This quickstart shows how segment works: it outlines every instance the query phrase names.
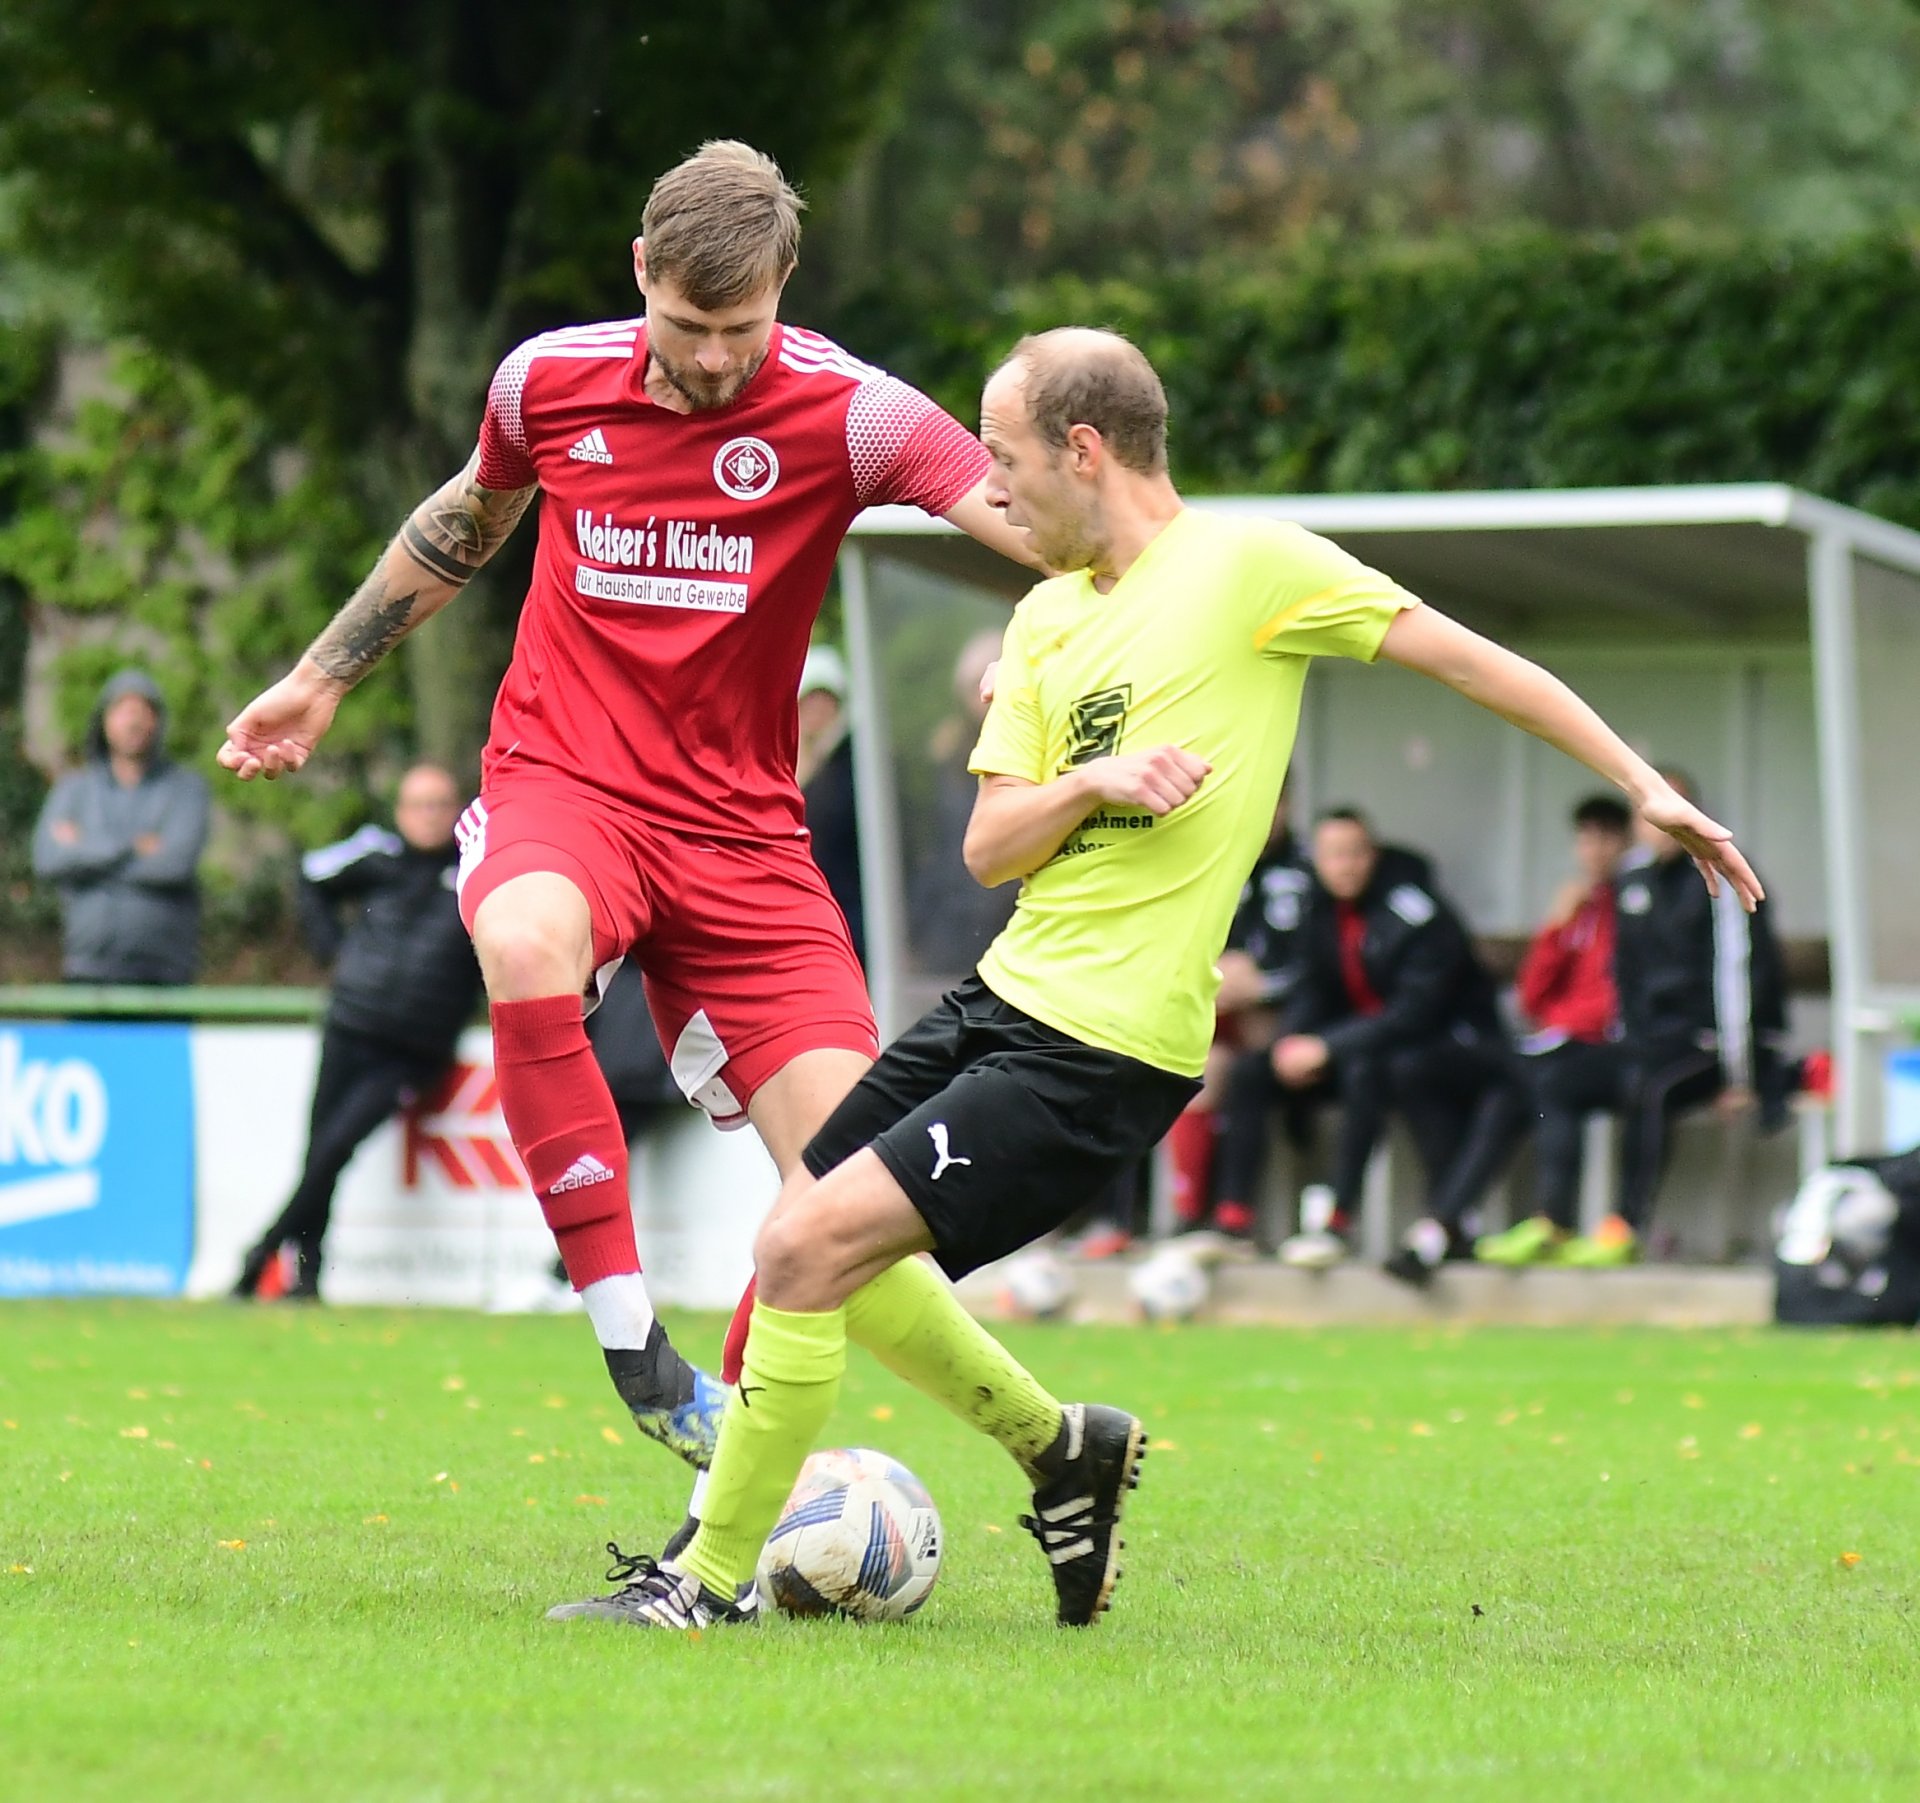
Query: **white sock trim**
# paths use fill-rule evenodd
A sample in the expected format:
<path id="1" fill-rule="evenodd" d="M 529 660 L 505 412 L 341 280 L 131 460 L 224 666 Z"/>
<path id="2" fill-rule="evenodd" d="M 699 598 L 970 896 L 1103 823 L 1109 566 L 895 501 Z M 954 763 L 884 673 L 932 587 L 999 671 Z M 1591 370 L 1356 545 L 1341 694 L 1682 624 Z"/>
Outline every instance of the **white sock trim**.
<path id="1" fill-rule="evenodd" d="M 601 1279 L 579 1292 L 602 1349 L 643 1350 L 656 1318 L 642 1275 L 638 1272 Z"/>

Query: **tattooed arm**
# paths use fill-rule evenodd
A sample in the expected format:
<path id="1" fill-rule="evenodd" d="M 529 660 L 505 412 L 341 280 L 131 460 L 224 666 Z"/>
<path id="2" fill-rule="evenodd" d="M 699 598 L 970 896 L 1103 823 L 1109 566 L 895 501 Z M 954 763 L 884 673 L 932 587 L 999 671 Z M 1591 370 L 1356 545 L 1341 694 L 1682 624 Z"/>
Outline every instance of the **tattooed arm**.
<path id="1" fill-rule="evenodd" d="M 510 535 L 538 489 L 492 490 L 478 483 L 478 451 L 463 471 L 416 508 L 355 594 L 317 638 L 291 674 L 257 698 L 231 722 L 217 761 L 244 781 L 260 775 L 270 780 L 301 768 L 329 726 L 339 702 L 407 634 L 450 602 Z"/>

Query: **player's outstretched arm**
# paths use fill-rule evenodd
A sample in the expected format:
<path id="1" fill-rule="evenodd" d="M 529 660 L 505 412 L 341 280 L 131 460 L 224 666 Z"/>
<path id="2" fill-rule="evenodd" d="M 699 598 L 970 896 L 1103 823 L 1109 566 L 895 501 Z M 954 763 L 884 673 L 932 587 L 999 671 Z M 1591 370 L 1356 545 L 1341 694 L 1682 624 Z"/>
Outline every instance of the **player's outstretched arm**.
<path id="1" fill-rule="evenodd" d="M 230 724 L 217 761 L 244 781 L 260 776 L 270 780 L 302 768 L 330 724 L 339 702 L 402 638 L 452 600 L 507 538 L 537 493 L 537 487 L 498 491 L 480 485 L 478 450 L 462 472 L 416 508 L 358 590 L 313 643 L 290 674 L 254 700 Z"/>
<path id="2" fill-rule="evenodd" d="M 1417 605 L 1399 614 L 1387 631 L 1379 654 L 1387 660 L 1435 679 L 1568 754 L 1623 791 L 1643 815 L 1683 843 L 1713 893 L 1724 878 L 1750 911 L 1763 898 L 1764 890 L 1727 829 L 1687 802 L 1567 685 L 1536 664 L 1474 632 L 1427 605 Z"/>
<path id="3" fill-rule="evenodd" d="M 1004 774 L 983 776 L 963 845 L 963 857 L 970 874 L 985 888 L 1029 875 L 1053 858 L 1069 835 L 1100 805 L 1121 805 L 1164 817 L 1196 793 L 1212 766 L 1192 754 L 1168 744 L 1145 752 L 1095 759 L 1040 784 Z"/>

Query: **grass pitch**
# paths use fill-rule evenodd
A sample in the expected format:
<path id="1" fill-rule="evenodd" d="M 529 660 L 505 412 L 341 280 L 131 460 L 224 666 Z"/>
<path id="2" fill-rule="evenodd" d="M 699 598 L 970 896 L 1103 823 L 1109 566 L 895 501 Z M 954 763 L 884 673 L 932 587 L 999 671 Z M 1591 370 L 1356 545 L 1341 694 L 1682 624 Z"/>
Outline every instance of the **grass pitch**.
<path id="1" fill-rule="evenodd" d="M 1115 1614 L 1078 1635 L 1053 1629 L 1045 1567 L 1014 1519 L 1025 1499 L 1011 1464 L 856 1354 L 831 1439 L 884 1446 L 929 1482 L 947 1524 L 946 1573 L 927 1611 L 898 1629 L 788 1623 L 686 1638 L 540 1619 L 547 1603 L 598 1589 L 605 1539 L 649 1548 L 677 1521 L 685 1486 L 618 1410 L 582 1320 L 130 1304 L 9 1304 L 0 1309 L 0 1796 L 7 1798 L 674 1798 L 1283 1797 L 1302 1800 L 1911 1799 L 1920 1795 L 1920 1342 L 1912 1338 L 1706 1333 L 1013 1330 L 1007 1337 L 1062 1394 L 1128 1403 L 1155 1431 Z M 719 1322 L 676 1322 L 689 1351 L 715 1356 Z"/>

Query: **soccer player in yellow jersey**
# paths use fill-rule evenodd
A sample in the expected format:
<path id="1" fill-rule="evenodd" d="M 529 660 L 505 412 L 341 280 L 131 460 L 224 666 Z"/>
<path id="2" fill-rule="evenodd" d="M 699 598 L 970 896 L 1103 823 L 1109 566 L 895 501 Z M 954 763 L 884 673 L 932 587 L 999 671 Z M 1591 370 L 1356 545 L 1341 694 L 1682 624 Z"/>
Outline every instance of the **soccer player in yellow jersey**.
<path id="1" fill-rule="evenodd" d="M 624 1590 L 561 1610 L 682 1629 L 751 1617 L 757 1555 L 836 1397 L 850 1338 L 1006 1446 L 1035 1484 L 1034 1514 L 1023 1518 L 1051 1562 L 1061 1622 L 1086 1625 L 1106 1606 L 1118 1574 L 1119 1516 L 1144 1446 L 1142 1423 L 1119 1409 L 1057 1402 L 964 1312 L 916 1252 L 958 1276 L 1043 1234 L 1158 1141 L 1196 1090 L 1212 1030 L 1216 967 L 1240 888 L 1269 830 L 1312 657 L 1384 658 L 1437 679 L 1585 763 L 1688 849 L 1711 889 L 1724 880 L 1752 907 L 1761 889 L 1727 831 L 1692 807 L 1559 680 L 1438 613 L 1328 541 L 1292 524 L 1211 516 L 1185 509 L 1166 472 L 1164 392 L 1144 355 L 1114 334 L 1067 328 L 1021 341 L 985 388 L 982 435 L 995 463 L 985 494 L 1060 575 L 1038 585 L 1016 609 L 972 768 L 982 779 L 964 855 L 983 884 L 1024 879 L 1015 915 L 970 978 L 886 1052 L 809 1145 L 756 1240 L 758 1299 L 693 1540 L 665 1561 L 628 1560 Z M 866 1582 L 890 1582 L 884 1557 Z"/>

